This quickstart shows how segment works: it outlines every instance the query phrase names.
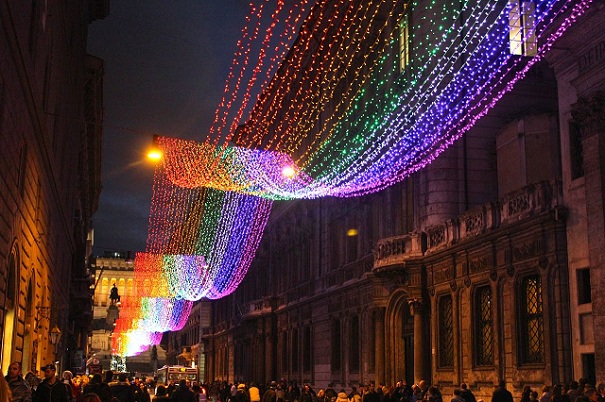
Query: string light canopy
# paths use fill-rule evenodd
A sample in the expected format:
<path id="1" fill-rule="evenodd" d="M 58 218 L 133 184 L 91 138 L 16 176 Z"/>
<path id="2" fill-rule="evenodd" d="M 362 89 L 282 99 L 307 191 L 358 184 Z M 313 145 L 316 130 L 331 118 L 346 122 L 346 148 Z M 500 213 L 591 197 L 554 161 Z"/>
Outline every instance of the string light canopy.
<path id="1" fill-rule="evenodd" d="M 141 348 L 145 342 L 157 340 L 157 333 L 182 327 L 193 300 L 222 298 L 234 291 L 244 277 L 259 244 L 273 201 L 331 196 L 352 197 L 378 191 L 404 179 L 431 162 L 473 126 L 548 52 L 555 42 L 589 7 L 591 0 L 547 0 L 498 2 L 490 0 L 435 2 L 380 0 L 364 2 L 363 7 L 355 1 L 296 1 L 289 7 L 281 0 L 270 11 L 266 0 L 252 6 L 211 128 L 203 143 L 163 137 L 156 139 L 162 157 L 156 168 L 146 252 L 136 256 L 135 277 L 140 285 L 139 299 L 128 302 L 127 316 L 120 320 L 114 348 L 128 354 Z M 296 42 L 289 46 L 297 31 Z"/>

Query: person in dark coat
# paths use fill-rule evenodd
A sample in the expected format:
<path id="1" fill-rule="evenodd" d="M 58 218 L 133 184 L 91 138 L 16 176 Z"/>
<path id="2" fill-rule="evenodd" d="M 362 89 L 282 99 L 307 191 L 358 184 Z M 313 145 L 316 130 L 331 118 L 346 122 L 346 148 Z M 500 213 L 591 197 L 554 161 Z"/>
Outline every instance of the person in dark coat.
<path id="1" fill-rule="evenodd" d="M 492 402 L 513 402 L 513 398 L 511 392 L 506 389 L 506 384 L 504 380 L 500 380 L 498 388 L 495 389 L 493 393 L 492 398 Z"/>
<path id="2" fill-rule="evenodd" d="M 32 402 L 32 397 L 31 390 L 21 375 L 21 364 L 18 362 L 14 362 L 9 365 L 8 373 L 5 378 L 8 384 L 12 394 L 11 402 Z"/>
<path id="3" fill-rule="evenodd" d="M 45 378 L 39 385 L 33 398 L 33 402 L 69 402 L 69 397 L 66 386 L 56 378 L 56 368 L 54 364 L 48 364 L 42 368 Z"/>
<path id="4" fill-rule="evenodd" d="M 186 379 L 180 380 L 178 385 L 172 393 L 170 397 L 170 401 L 181 402 L 194 402 L 194 395 L 187 385 Z"/>
<path id="5" fill-rule="evenodd" d="M 276 402 L 277 400 L 277 396 L 276 392 L 277 384 L 275 381 L 272 381 L 269 388 L 263 395 L 261 399 L 261 402 Z"/>
<path id="6" fill-rule="evenodd" d="M 476 402 L 476 399 L 474 395 L 470 389 L 469 391 L 467 384 L 463 383 L 459 386 L 461 387 L 460 392 L 460 396 L 467 402 Z"/>
<path id="7" fill-rule="evenodd" d="M 132 388 L 128 382 L 126 375 L 122 373 L 118 377 L 118 381 L 110 383 L 109 386 L 111 393 L 112 397 L 117 398 L 121 402 L 136 402 L 135 394 Z"/>
<path id="8" fill-rule="evenodd" d="M 93 393 L 100 397 L 101 402 L 111 402 L 112 397 L 110 389 L 108 384 L 103 382 L 100 374 L 94 374 L 92 378 L 88 384 L 84 387 L 83 394 Z"/>
<path id="9" fill-rule="evenodd" d="M 152 402 L 163 402 L 170 401 L 170 399 L 168 395 L 167 394 L 167 390 L 165 386 L 163 385 L 159 385 L 156 390 L 154 398 L 153 397 Z"/>

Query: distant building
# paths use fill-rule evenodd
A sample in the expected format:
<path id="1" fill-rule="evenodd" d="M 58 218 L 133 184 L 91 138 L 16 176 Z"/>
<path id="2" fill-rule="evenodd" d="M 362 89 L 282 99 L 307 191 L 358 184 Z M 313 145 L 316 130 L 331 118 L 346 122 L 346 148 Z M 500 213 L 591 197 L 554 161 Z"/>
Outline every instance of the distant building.
<path id="1" fill-rule="evenodd" d="M 87 30 L 90 22 L 108 15 L 109 0 L 65 1 L 60 2 L 20 1 L 3 2 L 0 6 L 0 308 L 0 354 L 2 373 L 12 361 L 22 362 L 23 372 L 36 371 L 43 365 L 56 360 L 60 362 L 60 369 L 71 369 L 77 373 L 83 371 L 92 316 L 92 306 L 87 258 L 90 254 L 93 235 L 90 223 L 97 206 L 101 187 L 101 151 L 103 108 L 103 61 L 86 53 Z M 62 332 L 57 345 L 51 345 L 49 334 L 54 327 Z"/>
<path id="2" fill-rule="evenodd" d="M 90 341 L 88 365 L 100 366 L 105 370 L 111 369 L 112 353 L 112 336 L 115 322 L 119 316 L 121 302 L 112 302 L 111 297 L 112 290 L 115 286 L 122 302 L 125 298 L 135 296 L 134 277 L 134 261 L 130 256 L 130 252 L 119 252 L 115 253 L 106 253 L 106 256 L 93 258 L 91 262 L 91 267 L 94 277 L 94 294 L 93 299 L 94 313 Z M 138 372 L 148 374 L 153 372 L 151 364 L 151 349 L 138 356 L 126 358 L 126 369 L 130 372 Z M 165 360 L 165 353 L 162 347 L 157 347 L 158 363 L 161 366 Z"/>
<path id="3" fill-rule="evenodd" d="M 508 94 L 468 132 L 430 164 L 407 179 L 375 194 L 349 199 L 325 199 L 276 203 L 257 256 L 244 281 L 233 295 L 213 302 L 210 327 L 203 331 L 206 381 L 216 380 L 265 382 L 283 378 L 324 388 L 330 382 L 337 389 L 371 383 L 391 385 L 403 379 L 410 385 L 425 379 L 448 395 L 464 381 L 479 398 L 489 398 L 500 379 L 505 379 L 510 390 L 518 397 L 523 387 L 557 384 L 584 377 L 593 383 L 605 379 L 605 349 L 600 334 L 605 327 L 605 294 L 601 288 L 605 267 L 605 62 L 605 4 L 597 0 Z M 431 49 L 431 29 L 440 27 L 428 16 L 442 12 L 444 21 L 454 8 L 434 9 L 434 2 L 420 0 L 404 12 L 404 23 L 374 1 L 364 2 L 364 10 L 374 10 L 378 24 L 399 25 L 399 41 L 389 41 L 393 58 L 381 64 L 384 82 L 392 82 L 394 92 L 406 87 L 399 75 L 418 67 L 414 53 Z M 311 13 L 313 22 L 328 29 L 369 33 L 349 63 L 334 61 L 343 68 L 363 62 L 362 52 L 382 37 L 368 25 L 365 13 L 349 27 L 322 17 L 324 12 L 340 19 L 346 12 L 336 7 Z M 307 52 L 294 62 L 282 62 L 283 70 L 295 66 L 310 74 L 319 71 L 313 66 L 329 57 L 346 57 L 346 35 L 324 35 L 339 43 L 334 46 L 319 46 L 312 40 Z M 342 70 L 334 83 L 343 95 L 367 69 Z M 336 96 L 317 109 L 321 121 L 326 122 L 341 100 Z M 263 94 L 265 105 L 275 106 L 270 97 L 278 96 L 283 74 L 275 76 L 274 91 Z M 310 106 L 323 97 L 320 85 L 304 92 Z M 519 3 L 477 1 L 468 4 L 514 7 Z M 273 124 L 280 124 L 286 105 L 273 111 Z M 553 30 L 568 17 L 569 8 L 558 14 Z M 181 348 L 197 342 L 186 337 L 177 345 Z M 240 130 L 241 139 L 258 127 L 253 126 Z M 373 87 L 367 85 L 363 94 L 373 100 Z M 528 11 L 538 2 L 522 2 Z M 465 30 L 454 30 L 462 41 Z M 296 92 L 285 100 L 295 102 Z M 511 23 L 509 29 L 522 29 Z"/>

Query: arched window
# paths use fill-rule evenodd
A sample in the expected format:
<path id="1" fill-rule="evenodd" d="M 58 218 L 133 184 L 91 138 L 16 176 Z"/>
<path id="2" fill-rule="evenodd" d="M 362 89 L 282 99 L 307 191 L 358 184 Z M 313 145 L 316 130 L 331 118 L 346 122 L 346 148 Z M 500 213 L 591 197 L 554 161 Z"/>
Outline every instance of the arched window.
<path id="1" fill-rule="evenodd" d="M 475 361 L 478 366 L 492 365 L 494 363 L 493 332 L 492 299 L 491 287 L 488 285 L 476 288 L 474 302 Z"/>
<path id="2" fill-rule="evenodd" d="M 439 367 L 453 367 L 454 363 L 454 338 L 453 315 L 453 304 L 451 295 L 446 295 L 439 298 L 438 306 L 439 312 L 439 326 L 438 330 L 439 338 Z"/>
<path id="3" fill-rule="evenodd" d="M 524 277 L 521 282 L 520 293 L 520 335 L 520 360 L 521 364 L 539 364 L 544 363 L 544 340 L 543 333 L 544 329 L 543 316 L 543 304 L 541 278 L 539 274 Z"/>

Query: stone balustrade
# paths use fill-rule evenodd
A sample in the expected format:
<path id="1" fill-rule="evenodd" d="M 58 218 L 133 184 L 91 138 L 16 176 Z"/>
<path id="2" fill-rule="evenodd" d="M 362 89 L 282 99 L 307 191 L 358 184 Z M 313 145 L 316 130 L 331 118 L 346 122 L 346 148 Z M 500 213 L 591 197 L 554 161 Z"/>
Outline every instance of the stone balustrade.
<path id="1" fill-rule="evenodd" d="M 555 210 L 561 203 L 561 190 L 559 181 L 543 181 L 526 186 L 517 191 L 507 194 L 497 203 L 487 203 L 471 209 L 454 219 L 448 220 L 438 225 L 429 227 L 422 231 L 381 239 L 376 246 L 374 256 L 374 270 L 402 263 L 446 248 L 454 244 L 470 240 L 475 237 L 514 222 L 540 214 L 546 211 Z"/>

